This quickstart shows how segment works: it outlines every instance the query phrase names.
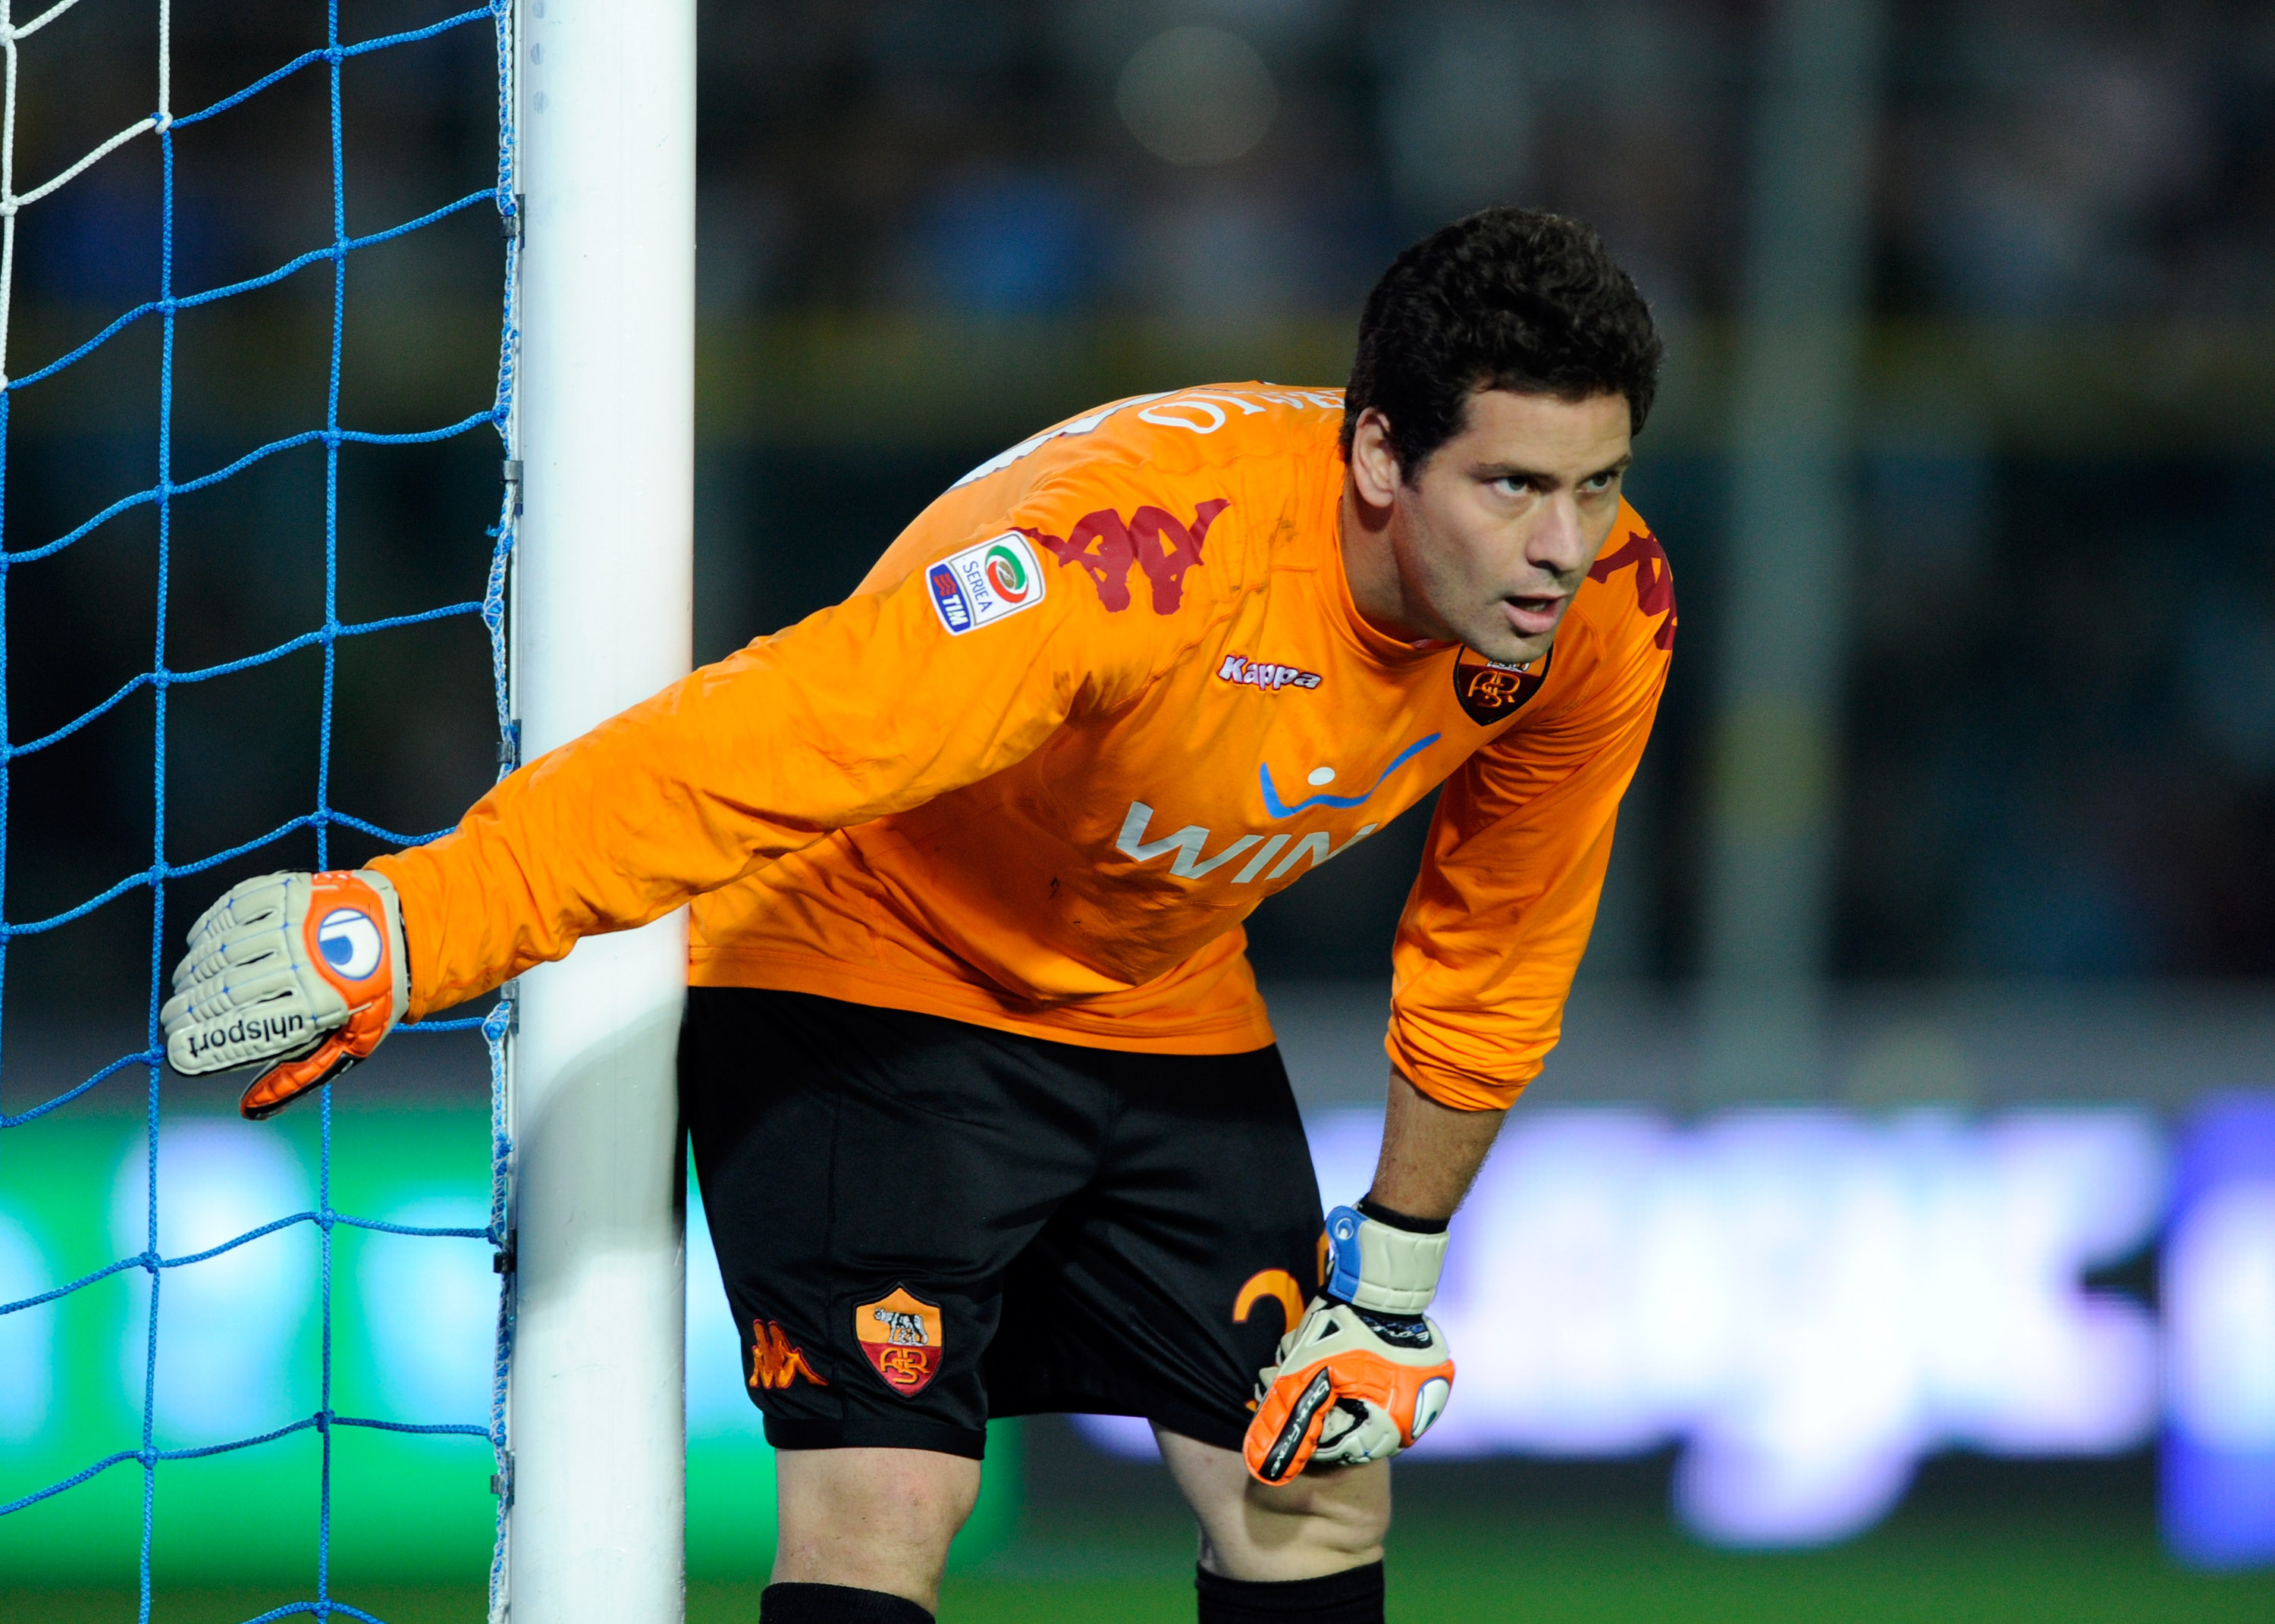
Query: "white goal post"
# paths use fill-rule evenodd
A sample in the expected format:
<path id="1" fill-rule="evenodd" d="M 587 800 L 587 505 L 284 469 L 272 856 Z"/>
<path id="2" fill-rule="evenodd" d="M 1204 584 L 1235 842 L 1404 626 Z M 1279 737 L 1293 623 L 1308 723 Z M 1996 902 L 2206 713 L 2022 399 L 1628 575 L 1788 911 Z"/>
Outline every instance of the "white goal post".
<path id="1" fill-rule="evenodd" d="M 514 577 L 511 678 L 525 759 L 562 744 L 687 672 L 691 661 L 696 46 L 694 0 L 654 0 L 630 11 L 593 0 L 518 0 L 516 55 L 522 230 L 518 440 L 525 503 Z M 684 994 L 684 912 L 634 933 L 586 940 L 569 958 L 522 978 L 512 1082 L 518 1322 L 510 1381 L 509 1606 L 525 1624 L 676 1624 L 684 1613 L 684 1178 L 674 1082 L 676 1034 Z"/>

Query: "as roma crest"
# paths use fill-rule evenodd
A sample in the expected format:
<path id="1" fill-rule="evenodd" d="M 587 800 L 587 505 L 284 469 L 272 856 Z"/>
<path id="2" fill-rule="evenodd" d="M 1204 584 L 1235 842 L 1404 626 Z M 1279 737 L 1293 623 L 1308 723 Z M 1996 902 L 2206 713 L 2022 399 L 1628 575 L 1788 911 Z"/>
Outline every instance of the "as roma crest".
<path id="1" fill-rule="evenodd" d="M 903 1396 L 912 1396 L 928 1386 L 939 1371 L 943 1349 L 942 1318 L 939 1309 L 913 1296 L 903 1288 L 896 1288 L 888 1297 L 857 1307 L 855 1331 L 861 1350 L 888 1385 Z"/>
<path id="2" fill-rule="evenodd" d="M 1553 653 L 1521 666 L 1486 661 L 1464 646 L 1457 652 L 1452 675 L 1457 699 L 1465 714 L 1481 726 L 1490 726 L 1508 719 L 1528 701 L 1545 682 Z"/>

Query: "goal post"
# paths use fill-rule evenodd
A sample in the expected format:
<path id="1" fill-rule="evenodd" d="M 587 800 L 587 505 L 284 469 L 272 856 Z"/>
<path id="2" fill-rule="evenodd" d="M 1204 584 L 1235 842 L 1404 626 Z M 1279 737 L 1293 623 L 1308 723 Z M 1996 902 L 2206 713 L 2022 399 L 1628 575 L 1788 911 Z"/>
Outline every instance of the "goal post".
<path id="1" fill-rule="evenodd" d="M 695 26 L 694 0 L 659 0 L 631 13 L 590 0 L 518 0 L 516 53 L 521 214 L 518 456 L 524 502 L 514 584 L 512 679 L 524 760 L 558 745 L 686 673 L 692 661 Z M 676 1031 L 684 993 L 684 912 L 632 933 L 586 940 L 566 959 L 521 978 L 512 1084 L 518 1319 L 510 1378 L 509 1591 L 513 1616 L 549 1624 L 675 1624 L 684 1613 L 684 1175 L 673 1072 Z"/>

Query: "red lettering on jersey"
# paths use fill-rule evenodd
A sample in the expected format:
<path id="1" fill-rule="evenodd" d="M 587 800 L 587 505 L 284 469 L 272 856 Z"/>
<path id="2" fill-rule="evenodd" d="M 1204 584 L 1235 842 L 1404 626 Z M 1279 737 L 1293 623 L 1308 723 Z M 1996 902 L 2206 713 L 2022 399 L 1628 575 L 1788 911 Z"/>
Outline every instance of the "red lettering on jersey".
<path id="1" fill-rule="evenodd" d="M 1023 525 L 1022 532 L 1056 556 L 1062 565 L 1077 563 L 1091 576 L 1104 607 L 1111 613 L 1127 609 L 1132 602 L 1128 577 L 1134 562 L 1151 583 L 1153 610 L 1160 615 L 1174 614 L 1181 605 L 1184 572 L 1201 563 L 1204 540 L 1215 517 L 1230 504 L 1226 499 L 1211 499 L 1198 503 L 1190 527 L 1160 507 L 1146 504 L 1137 509 L 1126 521 L 1113 510 L 1096 510 L 1079 518 L 1066 539 Z"/>
<path id="2" fill-rule="evenodd" d="M 1623 546 L 1596 563 L 1589 571 L 1589 578 L 1600 582 L 1630 563 L 1636 565 L 1636 582 L 1639 610 L 1646 616 L 1666 616 L 1654 638 L 1657 648 L 1672 651 L 1678 621 L 1670 566 L 1662 547 L 1654 535 L 1647 530 L 1632 535 Z"/>

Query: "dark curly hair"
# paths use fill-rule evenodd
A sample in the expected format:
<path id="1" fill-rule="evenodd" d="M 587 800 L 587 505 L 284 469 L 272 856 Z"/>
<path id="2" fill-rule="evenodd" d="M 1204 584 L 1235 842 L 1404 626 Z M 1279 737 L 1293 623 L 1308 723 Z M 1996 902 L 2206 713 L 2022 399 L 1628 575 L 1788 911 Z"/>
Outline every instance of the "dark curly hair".
<path id="1" fill-rule="evenodd" d="M 1361 413 L 1371 406 L 1382 412 L 1403 479 L 1413 480 L 1436 450 L 1463 428 L 1470 396 L 1482 387 L 1552 396 L 1573 402 L 1607 392 L 1626 397 L 1634 433 L 1640 433 L 1652 404 L 1664 347 L 1641 294 L 1591 227 L 1543 211 L 1499 206 L 1441 228 L 1400 253 L 1370 294 L 1362 316 L 1341 436 L 1347 455 Z"/>

